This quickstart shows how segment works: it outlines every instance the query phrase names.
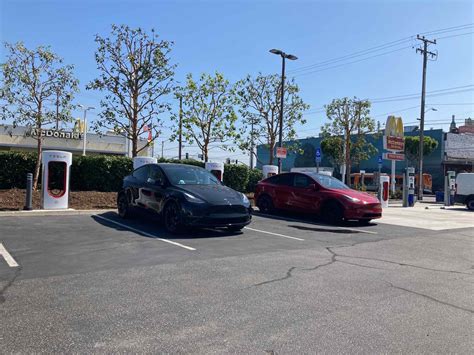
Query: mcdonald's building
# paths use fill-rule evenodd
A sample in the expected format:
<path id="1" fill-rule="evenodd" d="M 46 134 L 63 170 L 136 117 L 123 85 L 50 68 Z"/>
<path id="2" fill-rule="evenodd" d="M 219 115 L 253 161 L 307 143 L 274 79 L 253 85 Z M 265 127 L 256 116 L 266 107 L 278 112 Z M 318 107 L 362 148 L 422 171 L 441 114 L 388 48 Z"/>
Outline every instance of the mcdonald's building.
<path id="1" fill-rule="evenodd" d="M 43 138 L 43 150 L 60 150 L 69 152 L 79 155 L 83 153 L 84 145 L 84 128 L 81 121 L 77 121 L 73 129 L 42 129 L 41 134 Z M 39 132 L 35 129 L 27 127 L 7 125 L 0 125 L 0 151 L 27 151 L 36 152 Z M 101 155 L 128 155 L 130 142 L 124 136 L 115 134 L 110 131 L 104 134 L 88 133 L 86 137 L 86 155 L 96 154 Z M 146 156 L 151 154 L 151 148 L 148 147 L 141 150 L 138 155 Z M 140 139 L 138 143 L 138 149 L 144 148 L 147 144 L 147 139 Z"/>

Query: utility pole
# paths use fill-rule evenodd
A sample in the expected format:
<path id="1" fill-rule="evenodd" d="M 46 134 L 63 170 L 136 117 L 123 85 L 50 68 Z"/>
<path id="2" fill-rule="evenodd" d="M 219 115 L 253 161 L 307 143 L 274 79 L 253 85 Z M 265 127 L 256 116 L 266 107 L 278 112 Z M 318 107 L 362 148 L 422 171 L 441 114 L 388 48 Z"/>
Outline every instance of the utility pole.
<path id="1" fill-rule="evenodd" d="M 178 159 L 181 160 L 182 158 L 182 97 L 183 96 L 179 95 L 179 146 Z"/>
<path id="2" fill-rule="evenodd" d="M 422 201 L 423 197 L 423 159 L 424 137 L 424 129 L 425 107 L 426 76 L 427 59 L 429 54 L 433 59 L 438 54 L 428 51 L 428 44 L 436 44 L 436 40 L 431 41 L 427 39 L 423 36 L 417 35 L 417 39 L 423 42 L 423 49 L 419 48 L 415 49 L 417 53 L 421 53 L 423 56 L 422 86 L 421 102 L 420 121 L 420 128 L 419 157 L 419 162 L 418 195 L 418 200 Z"/>
<path id="3" fill-rule="evenodd" d="M 282 56 L 282 67 L 281 88 L 281 99 L 280 106 L 279 127 L 279 140 L 278 145 L 281 149 L 282 146 L 283 134 L 283 116 L 284 106 L 283 108 L 284 102 L 284 95 L 285 73 L 285 56 Z M 278 161 L 278 173 L 282 173 L 282 160 L 279 156 Z"/>

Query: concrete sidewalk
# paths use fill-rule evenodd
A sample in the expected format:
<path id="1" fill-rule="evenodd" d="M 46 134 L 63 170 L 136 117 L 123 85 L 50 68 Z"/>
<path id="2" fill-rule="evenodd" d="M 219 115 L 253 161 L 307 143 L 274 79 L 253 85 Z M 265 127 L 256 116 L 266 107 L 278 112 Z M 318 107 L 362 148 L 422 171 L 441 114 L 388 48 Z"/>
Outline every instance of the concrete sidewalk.
<path id="1" fill-rule="evenodd" d="M 441 230 L 463 228 L 474 228 L 474 212 L 470 211 L 465 206 L 453 206 L 445 207 L 440 204 L 417 203 L 414 207 L 408 207 L 404 208 L 401 203 L 396 203 L 383 210 L 383 217 L 375 222 L 408 227 L 419 228 L 433 230 Z"/>

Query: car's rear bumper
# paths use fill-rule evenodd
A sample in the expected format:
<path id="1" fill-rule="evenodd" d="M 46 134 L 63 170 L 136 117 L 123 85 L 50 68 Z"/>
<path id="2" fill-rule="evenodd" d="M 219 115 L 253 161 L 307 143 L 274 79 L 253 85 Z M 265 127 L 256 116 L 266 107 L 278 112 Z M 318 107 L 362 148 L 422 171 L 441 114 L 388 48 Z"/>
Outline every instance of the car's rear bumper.
<path id="1" fill-rule="evenodd" d="M 344 219 L 354 219 L 358 220 L 369 219 L 377 219 L 382 217 L 382 209 L 380 204 L 376 205 L 369 205 L 346 208 L 344 215 Z"/>

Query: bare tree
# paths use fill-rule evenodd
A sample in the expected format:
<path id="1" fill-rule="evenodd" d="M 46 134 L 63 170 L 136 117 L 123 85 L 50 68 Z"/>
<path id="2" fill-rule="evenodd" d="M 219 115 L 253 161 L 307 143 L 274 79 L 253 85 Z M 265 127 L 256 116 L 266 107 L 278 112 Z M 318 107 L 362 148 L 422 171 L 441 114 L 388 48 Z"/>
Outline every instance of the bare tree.
<path id="1" fill-rule="evenodd" d="M 5 44 L 7 61 L 1 65 L 3 80 L 1 94 L 1 98 L 6 104 L 2 106 L 1 114 L 3 119 L 11 119 L 14 126 L 25 125 L 31 128 L 30 134 L 37 142 L 37 152 L 38 156 L 34 173 L 34 189 L 37 189 L 40 170 L 43 137 L 42 133 L 45 126 L 56 121 L 72 121 L 71 113 L 73 96 L 78 90 L 78 80 L 73 76 L 73 65 L 63 65 L 63 60 L 48 47 L 42 46 L 32 50 L 26 48 L 23 43 Z"/>
<path id="2" fill-rule="evenodd" d="M 99 45 L 95 55 L 97 66 L 100 73 L 99 77 L 90 83 L 87 88 L 106 92 L 105 98 L 101 102 L 102 112 L 98 115 L 102 118 L 95 123 L 96 130 L 103 128 L 112 129 L 118 133 L 124 133 L 128 139 L 132 141 L 132 155 L 135 156 L 153 142 L 159 135 L 160 120 L 159 115 L 170 110 L 170 104 L 164 101 L 165 97 L 171 92 L 172 88 L 175 65 L 170 64 L 169 55 L 171 51 L 172 42 L 159 39 L 153 28 L 149 35 L 141 29 L 132 29 L 125 25 L 113 25 L 110 37 L 103 37 L 96 35 L 95 42 Z M 151 138 L 144 147 L 138 149 L 138 140 L 141 133 L 150 129 L 152 130 Z"/>

